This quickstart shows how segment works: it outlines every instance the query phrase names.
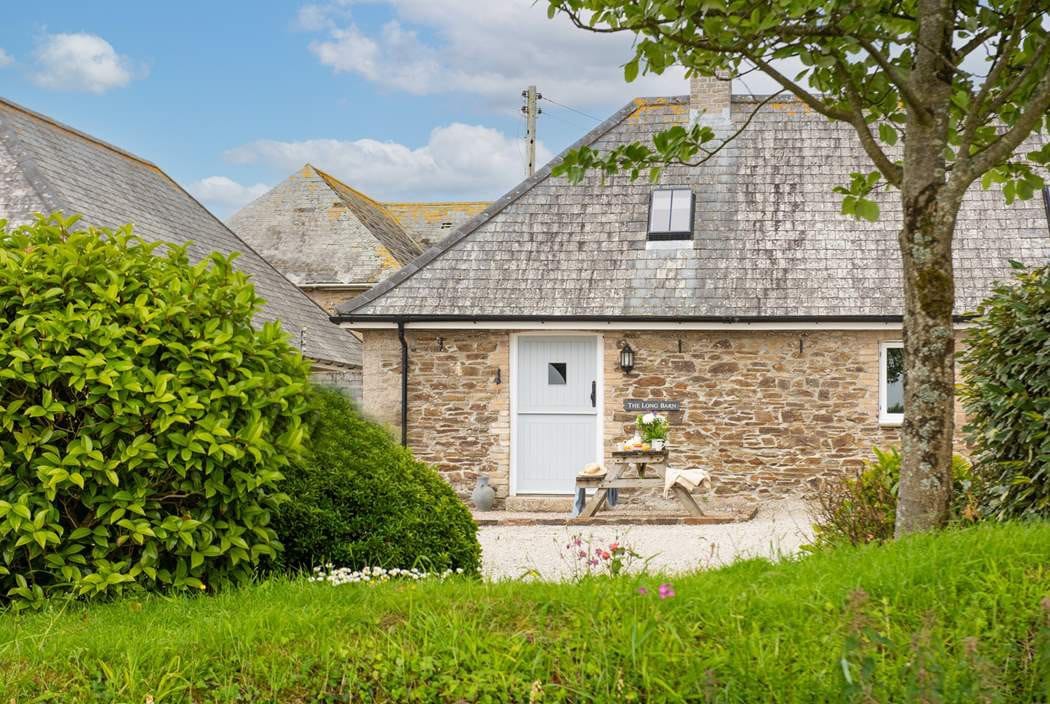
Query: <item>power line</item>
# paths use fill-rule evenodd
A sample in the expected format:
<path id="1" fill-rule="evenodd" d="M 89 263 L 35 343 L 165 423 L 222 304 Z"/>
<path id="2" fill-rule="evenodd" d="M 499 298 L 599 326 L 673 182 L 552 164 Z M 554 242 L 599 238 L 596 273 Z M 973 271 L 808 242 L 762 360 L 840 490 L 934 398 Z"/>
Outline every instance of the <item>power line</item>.
<path id="1" fill-rule="evenodd" d="M 568 125 L 576 129 L 592 129 L 591 125 L 582 120 L 578 120 L 573 117 L 567 117 L 567 113 L 560 113 L 555 110 L 551 109 L 543 113 L 544 115 L 552 118 L 566 125 Z"/>
<path id="2" fill-rule="evenodd" d="M 544 95 L 539 98 L 550 102 L 563 108 L 581 115 L 599 123 L 603 121 L 602 119 L 552 99 Z"/>

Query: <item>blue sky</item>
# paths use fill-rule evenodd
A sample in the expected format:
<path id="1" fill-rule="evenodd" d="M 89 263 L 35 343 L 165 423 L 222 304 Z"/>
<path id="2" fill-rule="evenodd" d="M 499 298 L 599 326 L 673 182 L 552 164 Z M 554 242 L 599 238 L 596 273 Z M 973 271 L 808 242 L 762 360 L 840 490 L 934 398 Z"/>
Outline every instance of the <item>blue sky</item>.
<path id="1" fill-rule="evenodd" d="M 630 56 L 629 37 L 594 37 L 546 16 L 545 4 L 522 0 L 336 0 L 318 3 L 225 1 L 165 3 L 120 2 L 92 3 L 53 0 L 5 6 L 5 31 L 0 39 L 0 95 L 102 138 L 155 162 L 224 217 L 308 161 L 380 199 L 493 199 L 514 185 L 524 174 L 520 91 L 530 82 L 556 101 L 601 119 L 636 95 L 681 94 L 687 89 L 679 72 L 625 84 L 619 66 Z M 597 121 L 545 101 L 539 127 L 541 161 L 578 138 Z"/>

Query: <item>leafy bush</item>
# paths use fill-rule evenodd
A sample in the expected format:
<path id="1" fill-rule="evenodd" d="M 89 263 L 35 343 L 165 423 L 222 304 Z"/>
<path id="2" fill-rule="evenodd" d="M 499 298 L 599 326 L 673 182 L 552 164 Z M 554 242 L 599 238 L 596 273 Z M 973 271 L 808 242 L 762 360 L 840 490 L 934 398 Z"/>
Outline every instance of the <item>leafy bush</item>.
<path id="1" fill-rule="evenodd" d="M 974 449 L 975 467 L 987 483 L 982 507 L 988 514 L 999 519 L 1040 516 L 1050 518 L 1050 265 L 1030 270 L 1018 265 L 1013 283 L 997 285 L 991 296 L 978 307 L 976 319 L 967 336 L 967 347 L 962 356 L 963 385 L 961 395 L 969 420 L 966 430 Z"/>
<path id="2" fill-rule="evenodd" d="M 341 567 L 421 568 L 432 571 L 460 568 L 469 573 L 478 572 L 481 551 L 476 537 L 476 526 L 469 511 L 450 486 L 432 468 L 416 460 L 381 427 L 361 417 L 347 397 L 332 389 L 315 388 L 308 423 L 310 430 L 310 450 L 308 460 L 286 472 L 287 480 L 281 487 L 293 498 L 278 509 L 274 523 L 285 549 L 283 561 L 291 569 L 306 569 L 329 561 Z"/>
<path id="3" fill-rule="evenodd" d="M 231 257 L 216 256 L 191 266 L 184 248 L 141 241 L 126 227 L 118 230 L 70 229 L 77 219 L 55 215 L 13 230 L 0 220 L 0 596 L 23 606 L 59 592 L 96 596 L 130 589 L 205 588 L 248 578 L 261 559 L 274 555 L 278 544 L 269 521 L 281 470 L 300 449 L 307 369 L 276 324 L 253 329 L 251 321 L 261 302 L 245 275 L 234 270 Z"/>
<path id="4" fill-rule="evenodd" d="M 816 546 L 830 546 L 846 543 L 854 545 L 893 539 L 900 474 L 901 458 L 898 448 L 883 450 L 874 447 L 875 460 L 867 463 L 865 468 L 854 477 L 847 477 L 825 483 L 818 492 L 814 530 Z M 953 485 L 950 519 L 955 522 L 975 522 L 978 517 L 979 482 L 967 460 L 956 454 L 952 462 Z"/>

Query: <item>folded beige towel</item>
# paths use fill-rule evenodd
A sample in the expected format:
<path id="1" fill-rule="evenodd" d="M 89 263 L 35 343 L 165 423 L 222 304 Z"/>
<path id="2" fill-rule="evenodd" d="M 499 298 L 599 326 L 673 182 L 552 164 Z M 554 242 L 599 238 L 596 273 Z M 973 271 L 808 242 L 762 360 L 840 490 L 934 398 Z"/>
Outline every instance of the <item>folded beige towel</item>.
<path id="1" fill-rule="evenodd" d="M 664 497 L 669 498 L 673 486 L 677 484 L 691 492 L 705 482 L 709 481 L 710 475 L 706 470 L 698 468 L 680 469 L 668 467 L 665 473 Z"/>

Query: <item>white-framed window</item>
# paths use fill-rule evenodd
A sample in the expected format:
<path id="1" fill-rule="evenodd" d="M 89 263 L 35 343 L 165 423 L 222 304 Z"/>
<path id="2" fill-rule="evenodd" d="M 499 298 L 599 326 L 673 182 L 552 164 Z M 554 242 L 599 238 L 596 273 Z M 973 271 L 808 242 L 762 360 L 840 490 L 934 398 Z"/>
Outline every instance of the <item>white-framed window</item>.
<path id="1" fill-rule="evenodd" d="M 904 356 L 903 343 L 898 341 L 880 343 L 880 369 L 879 420 L 882 425 L 899 425 L 903 423 L 904 415 Z"/>
<path id="2" fill-rule="evenodd" d="M 650 202 L 647 233 L 650 240 L 688 240 L 692 238 L 694 214 L 694 194 L 690 188 L 668 188 L 653 191 L 650 196 Z"/>

